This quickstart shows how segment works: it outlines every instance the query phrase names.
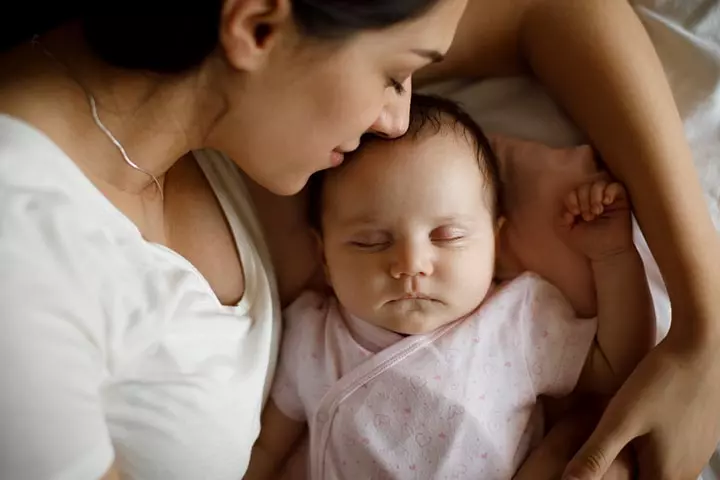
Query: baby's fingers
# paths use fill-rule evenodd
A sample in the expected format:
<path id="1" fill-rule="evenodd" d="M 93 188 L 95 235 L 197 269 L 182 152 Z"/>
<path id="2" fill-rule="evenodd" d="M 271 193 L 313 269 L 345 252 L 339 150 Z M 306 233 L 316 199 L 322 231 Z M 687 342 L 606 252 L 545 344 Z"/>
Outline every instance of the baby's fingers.
<path id="1" fill-rule="evenodd" d="M 590 200 L 591 185 L 585 184 L 578 187 L 577 191 L 577 195 L 579 203 L 580 211 L 584 220 L 589 221 L 593 220 L 595 216 L 591 208 L 591 198 Z"/>
<path id="2" fill-rule="evenodd" d="M 564 202 L 566 208 L 568 213 L 573 217 L 581 214 L 579 202 L 577 194 L 577 191 L 573 190 L 565 197 Z"/>
<path id="3" fill-rule="evenodd" d="M 605 206 L 610 205 L 617 201 L 624 200 L 626 197 L 626 192 L 624 186 L 621 184 L 616 182 L 608 185 L 604 190 L 603 203 Z"/>
<path id="4" fill-rule="evenodd" d="M 604 202 L 606 190 L 608 186 L 607 181 L 601 180 L 593 183 L 590 189 L 591 205 L 591 210 L 593 214 L 597 216 L 602 215 L 604 208 Z"/>

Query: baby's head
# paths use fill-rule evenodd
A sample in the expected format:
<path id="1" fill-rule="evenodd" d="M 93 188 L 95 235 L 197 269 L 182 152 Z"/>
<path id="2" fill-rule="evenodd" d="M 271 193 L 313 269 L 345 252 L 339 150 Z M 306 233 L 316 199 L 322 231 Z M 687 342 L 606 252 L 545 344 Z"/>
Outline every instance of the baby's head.
<path id="1" fill-rule="evenodd" d="M 338 168 L 315 175 L 310 181 L 310 219 L 321 241 L 328 279 L 339 300 L 350 314 L 384 328 L 405 334 L 425 333 L 472 312 L 484 299 L 491 285 L 494 267 L 496 234 L 499 223 L 499 184 L 496 159 L 481 128 L 453 102 L 438 98 L 417 95 L 412 98 L 409 131 L 399 139 L 369 138 Z"/>

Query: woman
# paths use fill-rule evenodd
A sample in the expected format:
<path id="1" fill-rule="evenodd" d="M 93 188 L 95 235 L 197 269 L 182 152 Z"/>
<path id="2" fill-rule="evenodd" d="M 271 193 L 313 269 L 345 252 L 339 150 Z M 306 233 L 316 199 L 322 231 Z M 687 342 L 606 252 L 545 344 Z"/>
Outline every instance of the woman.
<path id="1" fill-rule="evenodd" d="M 356 4 L 340 1 L 207 0 L 177 4 L 169 15 L 148 14 L 147 6 L 125 1 L 106 16 L 92 11 L 83 21 L 46 35 L 9 53 L 2 61 L 0 136 L 0 349 L 1 417 L 0 478 L 135 478 L 241 478 L 259 428 L 259 414 L 273 373 L 279 334 L 279 303 L 264 241 L 237 167 L 217 153 L 187 153 L 205 146 L 226 152 L 249 177 L 277 194 L 292 194 L 301 189 L 312 172 L 341 163 L 343 152 L 354 149 L 365 132 L 396 136 L 407 128 L 409 75 L 447 52 L 466 2 L 461 0 L 368 1 Z"/>
<path id="2" fill-rule="evenodd" d="M 0 158 L 0 310 L 0 380 L 4 391 L 0 405 L 3 432 L 12 432 L 12 441 L 0 447 L 1 476 L 24 478 L 126 476 L 165 478 L 236 478 L 245 467 L 274 360 L 277 331 L 277 302 L 270 268 L 252 208 L 228 159 L 208 152 L 186 156 L 189 150 L 207 146 L 226 152 L 252 180 L 278 194 L 298 192 L 311 172 L 337 164 L 365 131 L 394 136 L 404 132 L 411 73 L 447 52 L 464 1 L 217 0 L 184 7 L 188 11 L 154 16 L 125 3 L 109 17 L 95 16 L 6 55 L 0 87 Z M 598 478 L 618 451 L 635 436 L 649 433 L 647 478 L 685 478 L 702 466 L 717 436 L 719 390 L 708 380 L 720 367 L 713 357 L 717 335 L 711 294 L 718 281 L 705 259 L 716 254 L 715 235 L 707 218 L 673 103 L 655 55 L 634 16 L 623 0 L 516 0 L 509 2 L 471 0 L 451 53 L 429 78 L 445 75 L 494 75 L 519 71 L 528 64 L 552 89 L 594 140 L 615 172 L 629 185 L 641 224 L 667 278 L 676 317 L 670 338 L 654 351 L 620 393 L 580 459 L 589 459 L 588 478 Z M 310 279 L 315 265 L 297 252 L 305 238 L 295 202 L 273 198 L 260 204 L 283 295 L 289 298 Z M 260 200 L 264 191 L 250 184 Z M 700 392 L 694 405 L 690 391 Z"/>

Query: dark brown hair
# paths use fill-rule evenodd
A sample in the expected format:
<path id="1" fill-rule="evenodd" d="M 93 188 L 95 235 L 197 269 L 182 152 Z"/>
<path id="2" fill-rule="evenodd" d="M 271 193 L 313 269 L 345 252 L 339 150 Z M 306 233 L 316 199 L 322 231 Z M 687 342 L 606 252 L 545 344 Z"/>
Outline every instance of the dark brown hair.
<path id="1" fill-rule="evenodd" d="M 128 0 L 114 3 L 111 8 L 101 2 L 97 6 L 95 11 L 85 15 L 83 22 L 85 34 L 89 45 L 101 59 L 115 66 L 161 73 L 177 73 L 192 69 L 200 65 L 218 46 L 220 23 L 223 0 L 200 0 L 180 2 Z M 440 0 L 291 0 L 293 18 L 303 34 L 316 39 L 341 40 L 365 30 L 379 30 L 420 16 L 431 9 Z M 162 4 L 163 8 L 157 8 L 157 4 Z"/>
<path id="2" fill-rule="evenodd" d="M 218 46 L 221 14 L 224 0 L 195 0 L 181 1 L 159 0 L 127 0 L 109 3 L 86 0 L 41 1 L 20 3 L 14 15 L 6 13 L 0 22 L 0 50 L 5 50 L 23 41 L 29 41 L 33 34 L 40 34 L 65 22 L 80 19 L 87 42 L 96 55 L 113 66 L 157 73 L 180 73 L 198 67 Z M 422 16 L 441 0 L 291 0 L 292 15 L 301 32 L 311 38 L 342 40 L 364 30 L 380 30 Z"/>

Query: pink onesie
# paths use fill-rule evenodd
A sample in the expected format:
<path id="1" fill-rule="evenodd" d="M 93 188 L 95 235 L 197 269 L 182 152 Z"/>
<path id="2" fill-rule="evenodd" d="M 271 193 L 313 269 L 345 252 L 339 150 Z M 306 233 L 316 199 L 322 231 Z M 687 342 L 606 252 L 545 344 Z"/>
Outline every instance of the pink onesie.
<path id="1" fill-rule="evenodd" d="M 308 423 L 310 435 L 309 467 L 311 479 L 510 479 L 542 433 L 542 413 L 537 404 L 538 395 L 563 396 L 575 386 L 596 331 L 596 321 L 578 319 L 558 289 L 533 274 L 525 274 L 495 291 L 473 314 L 426 334 L 404 337 L 347 315 L 335 299 L 308 292 L 287 309 L 285 337 L 272 397 L 278 408 L 290 418 Z"/>

